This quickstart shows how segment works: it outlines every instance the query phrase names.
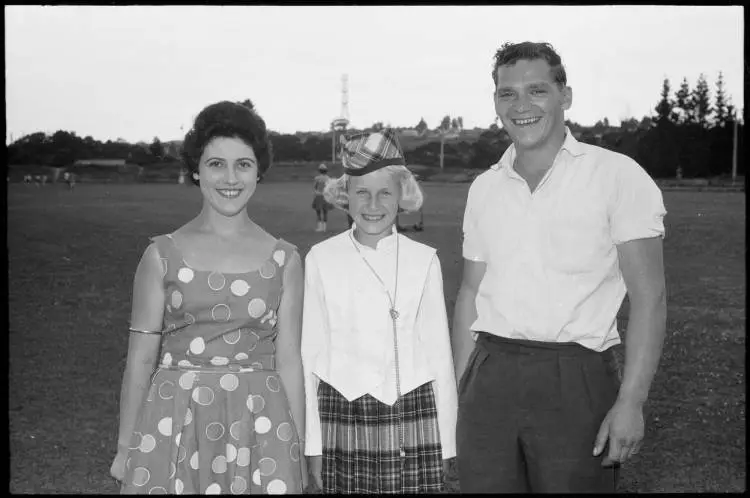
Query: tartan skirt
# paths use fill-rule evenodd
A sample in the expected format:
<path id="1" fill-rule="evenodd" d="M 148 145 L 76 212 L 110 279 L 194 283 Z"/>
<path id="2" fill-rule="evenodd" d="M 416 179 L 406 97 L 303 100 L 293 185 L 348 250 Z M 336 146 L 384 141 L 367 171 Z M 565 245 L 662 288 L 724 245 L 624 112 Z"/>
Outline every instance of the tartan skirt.
<path id="1" fill-rule="evenodd" d="M 323 453 L 323 467 L 322 471 L 323 493 L 345 494 L 350 493 L 380 494 L 385 493 L 426 493 L 443 491 L 444 483 L 441 448 L 435 399 L 431 383 L 426 383 L 401 397 L 405 457 L 402 465 L 399 448 L 399 421 L 397 405 L 389 406 L 367 394 L 350 402 L 332 386 L 321 380 L 317 391 L 322 431 Z"/>

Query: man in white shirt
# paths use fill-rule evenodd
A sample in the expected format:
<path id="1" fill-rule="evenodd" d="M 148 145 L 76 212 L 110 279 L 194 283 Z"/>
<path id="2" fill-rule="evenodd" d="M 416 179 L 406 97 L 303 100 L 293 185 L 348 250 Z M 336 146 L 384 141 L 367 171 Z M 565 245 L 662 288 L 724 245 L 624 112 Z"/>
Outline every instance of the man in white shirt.
<path id="1" fill-rule="evenodd" d="M 637 452 L 644 434 L 643 406 L 660 357 L 665 332 L 666 306 L 662 249 L 664 206 L 658 186 L 634 160 L 620 154 L 576 141 L 564 124 L 564 113 L 573 103 L 560 57 L 548 43 L 505 44 L 495 55 L 495 111 L 513 142 L 497 164 L 477 177 L 470 188 L 464 217 L 463 276 L 455 308 L 452 342 L 456 374 L 460 376 L 457 451 L 461 492 L 615 492 L 618 466 Z M 620 381 L 611 348 L 621 343 L 615 317 L 627 292 L 630 303 L 623 374 Z"/>

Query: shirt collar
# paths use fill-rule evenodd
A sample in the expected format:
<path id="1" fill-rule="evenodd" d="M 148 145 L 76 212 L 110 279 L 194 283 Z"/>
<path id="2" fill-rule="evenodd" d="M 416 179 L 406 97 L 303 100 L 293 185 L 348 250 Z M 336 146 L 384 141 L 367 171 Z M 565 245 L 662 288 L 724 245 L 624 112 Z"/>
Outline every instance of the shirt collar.
<path id="1" fill-rule="evenodd" d="M 577 157 L 584 154 L 585 151 L 580 142 L 576 140 L 569 128 L 566 125 L 565 130 L 565 138 L 560 150 L 566 151 L 573 156 Z M 498 170 L 505 167 L 508 172 L 516 159 L 515 145 L 511 144 L 497 163 L 491 166 L 491 169 Z"/>
<path id="2" fill-rule="evenodd" d="M 349 230 L 349 236 L 356 246 L 362 250 L 366 250 L 373 251 L 382 250 L 394 246 L 398 235 L 395 222 L 391 228 L 391 233 L 378 241 L 375 248 L 370 247 L 360 243 L 354 235 L 354 229 L 356 228 L 356 224 L 352 222 L 352 226 Z"/>

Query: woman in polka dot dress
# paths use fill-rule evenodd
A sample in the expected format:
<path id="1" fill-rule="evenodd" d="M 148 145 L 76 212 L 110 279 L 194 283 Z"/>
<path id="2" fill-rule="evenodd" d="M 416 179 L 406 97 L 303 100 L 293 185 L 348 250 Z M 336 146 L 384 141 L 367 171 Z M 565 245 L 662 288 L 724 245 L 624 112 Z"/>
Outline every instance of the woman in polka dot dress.
<path id="1" fill-rule="evenodd" d="M 250 219 L 246 208 L 259 179 L 270 165 L 270 146 L 264 121 L 249 107 L 222 101 L 203 109 L 185 139 L 183 157 L 204 197 L 201 214 L 171 234 L 154 237 L 144 253 L 135 275 L 129 352 L 122 386 L 118 451 L 110 471 L 122 484 L 121 493 L 250 494 L 300 493 L 307 482 L 303 454 L 304 397 L 300 347 L 302 273 L 300 257 L 294 246 L 267 233 Z"/>

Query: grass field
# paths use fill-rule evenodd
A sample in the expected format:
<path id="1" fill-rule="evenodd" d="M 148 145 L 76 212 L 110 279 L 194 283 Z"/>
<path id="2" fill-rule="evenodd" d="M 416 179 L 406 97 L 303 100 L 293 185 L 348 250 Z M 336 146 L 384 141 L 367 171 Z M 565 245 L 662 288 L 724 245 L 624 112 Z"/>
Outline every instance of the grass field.
<path id="1" fill-rule="evenodd" d="M 131 284 L 134 270 L 150 236 L 170 232 L 198 212 L 201 196 L 196 188 L 174 185 L 79 185 L 72 194 L 60 186 L 35 187 L 11 183 L 8 194 L 9 304 L 9 351 L 10 493 L 115 493 L 108 471 L 116 447 L 119 390 L 126 355 Z M 647 433 L 643 451 L 624 467 L 621 490 L 629 492 L 737 492 L 745 490 L 745 195 L 734 193 L 665 192 L 667 238 L 665 244 L 668 297 L 668 335 L 662 360 L 647 407 Z M 426 185 L 425 231 L 406 234 L 438 248 L 444 272 L 446 300 L 450 317 L 460 277 L 460 222 L 468 185 Z M 250 205 L 252 216 L 270 232 L 298 245 L 302 256 L 326 235 L 315 233 L 309 183 L 263 183 Z M 329 220 L 329 229 L 336 232 L 346 228 L 346 216 L 336 211 Z"/>

